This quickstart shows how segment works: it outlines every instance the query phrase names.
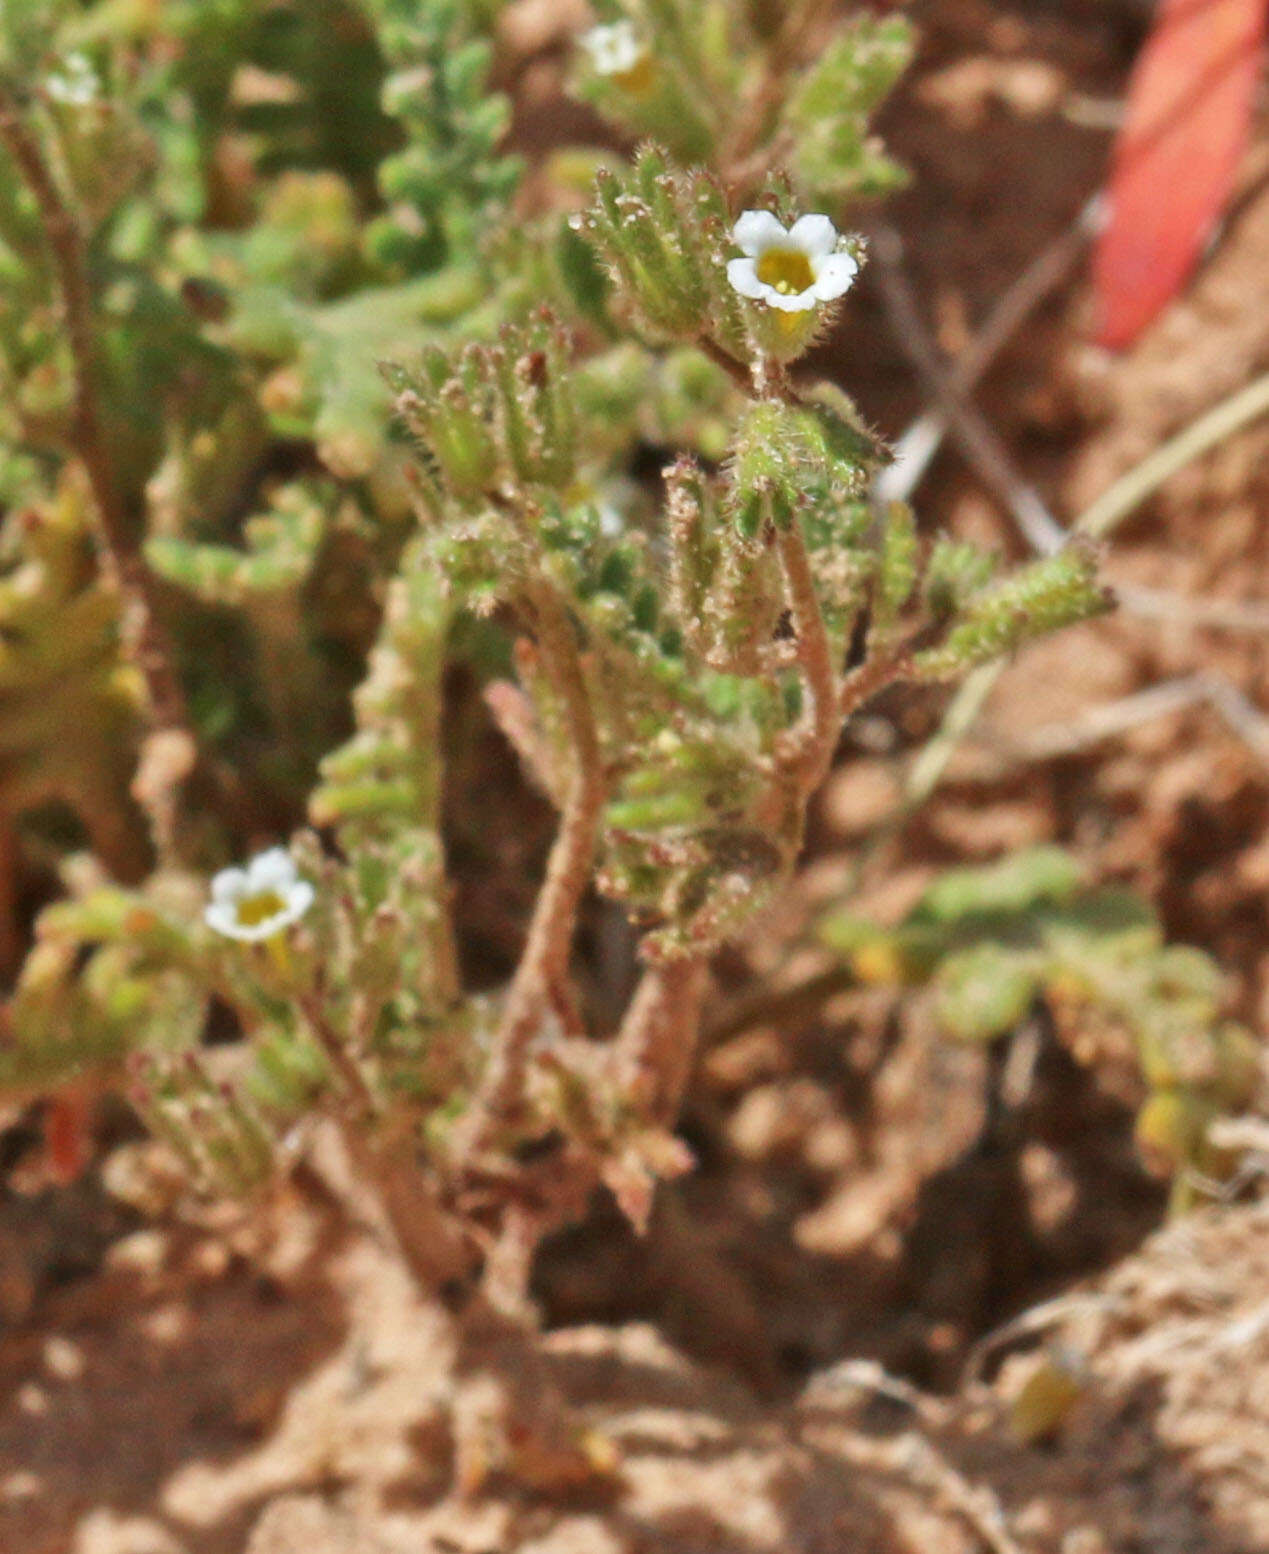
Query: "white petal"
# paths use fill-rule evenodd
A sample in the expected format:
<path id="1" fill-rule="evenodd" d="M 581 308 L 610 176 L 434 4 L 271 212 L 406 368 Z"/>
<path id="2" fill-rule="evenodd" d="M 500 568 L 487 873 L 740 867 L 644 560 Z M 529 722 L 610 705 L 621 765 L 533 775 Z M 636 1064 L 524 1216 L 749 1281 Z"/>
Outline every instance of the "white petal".
<path id="1" fill-rule="evenodd" d="M 309 881 L 300 879 L 289 890 L 287 899 L 288 907 L 288 921 L 295 921 L 306 913 L 315 900 L 315 889 Z"/>
<path id="2" fill-rule="evenodd" d="M 240 925 L 236 937 L 243 942 L 261 942 L 272 938 L 283 930 L 288 924 L 290 920 L 285 913 L 278 913 L 253 925 Z"/>
<path id="3" fill-rule="evenodd" d="M 255 856 L 248 864 L 248 876 L 250 889 L 254 893 L 272 890 L 284 895 L 296 881 L 297 873 L 295 865 L 288 852 L 280 847 L 275 847 Z"/>
<path id="4" fill-rule="evenodd" d="M 204 919 L 207 925 L 217 932 L 232 939 L 241 939 L 245 936 L 237 918 L 236 910 L 230 904 L 213 902 L 205 908 Z"/>
<path id="5" fill-rule="evenodd" d="M 594 27 L 578 40 L 590 55 L 595 69 L 602 75 L 618 74 L 632 69 L 642 56 L 643 50 L 634 27 L 629 20 L 623 20 L 611 25 Z"/>
<path id="6" fill-rule="evenodd" d="M 217 873 L 211 883 L 211 895 L 214 902 L 228 906 L 242 897 L 248 891 L 248 877 L 246 871 L 237 867 L 229 867 Z"/>
<path id="7" fill-rule="evenodd" d="M 744 211 L 735 223 L 732 235 L 734 241 L 746 255 L 754 259 L 774 244 L 784 242 L 787 236 L 785 228 L 771 212 L 763 210 Z"/>
<path id="8" fill-rule="evenodd" d="M 797 247 L 809 257 L 815 258 L 832 254 L 838 239 L 836 228 L 829 218 L 821 214 L 808 214 L 799 218 L 789 230 L 788 237 L 791 246 Z"/>
<path id="9" fill-rule="evenodd" d="M 784 294 L 770 287 L 763 296 L 768 305 L 782 311 L 793 313 L 804 312 L 813 309 L 817 300 L 814 286 L 796 294 Z"/>
<path id="10" fill-rule="evenodd" d="M 831 301 L 842 295 L 848 290 L 857 274 L 859 267 L 857 261 L 848 253 L 830 254 L 819 263 L 813 290 L 817 298 L 826 301 Z"/>
<path id="11" fill-rule="evenodd" d="M 610 59 L 610 71 L 614 74 L 622 74 L 632 70 L 640 63 L 645 51 L 632 30 L 614 46 Z"/>
<path id="12" fill-rule="evenodd" d="M 615 27 L 608 25 L 597 25 L 579 36 L 578 42 L 590 54 L 597 64 L 605 57 L 614 39 Z"/>
<path id="13" fill-rule="evenodd" d="M 727 265 L 727 276 L 732 287 L 743 296 L 754 299 L 764 299 L 773 289 L 758 278 L 754 258 L 737 258 L 729 261 Z"/>

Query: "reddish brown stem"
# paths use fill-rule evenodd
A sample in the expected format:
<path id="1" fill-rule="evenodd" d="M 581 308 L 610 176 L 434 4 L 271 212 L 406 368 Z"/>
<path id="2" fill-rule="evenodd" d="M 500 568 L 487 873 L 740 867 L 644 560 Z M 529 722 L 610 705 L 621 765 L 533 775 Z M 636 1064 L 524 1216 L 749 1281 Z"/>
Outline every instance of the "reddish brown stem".
<path id="1" fill-rule="evenodd" d="M 362 1121 L 349 1119 L 341 1128 L 341 1136 L 360 1180 L 371 1182 L 403 1256 L 421 1291 L 429 1295 L 453 1291 L 459 1300 L 470 1289 L 477 1264 L 477 1255 L 457 1217 L 447 1210 L 422 1170 L 408 1138 L 369 1138 Z"/>
<path id="2" fill-rule="evenodd" d="M 920 633 L 912 633 L 852 671 L 842 682 L 839 695 L 839 717 L 844 722 L 882 690 L 911 671 L 915 639 L 919 641 Z"/>
<path id="3" fill-rule="evenodd" d="M 778 758 L 781 766 L 795 772 L 802 796 L 807 796 L 819 785 L 829 768 L 841 728 L 842 718 L 831 647 L 820 608 L 803 535 L 797 521 L 779 532 L 777 542 L 786 585 L 797 646 L 797 661 L 801 671 L 807 704 L 801 722 L 790 734 Z"/>
<path id="4" fill-rule="evenodd" d="M 373 1116 L 377 1109 L 375 1101 L 365 1078 L 347 1046 L 330 1024 L 325 1015 L 320 998 L 314 992 L 297 993 L 297 1002 L 312 1035 L 321 1048 L 347 1095 L 364 1119 Z"/>
<path id="5" fill-rule="evenodd" d="M 753 375 L 750 368 L 733 356 L 707 334 L 700 334 L 695 342 L 697 348 L 730 376 L 740 389 L 747 395 L 752 395 L 754 391 Z"/>
<path id="6" fill-rule="evenodd" d="M 631 1002 L 617 1038 L 614 1056 L 619 1086 L 636 1110 L 651 1123 L 669 1127 L 676 1117 L 691 1074 L 698 1038 L 701 1008 L 708 975 L 707 961 L 702 957 L 665 960 L 647 969 Z"/>
<path id="7" fill-rule="evenodd" d="M 789 75 L 797 69 L 811 31 L 828 7 L 828 0 L 804 0 L 788 7 L 779 31 L 768 47 L 766 66 L 721 159 L 728 185 L 745 187 L 759 180 L 775 162 L 779 148 L 774 142 L 763 147 L 760 143 L 770 135 L 772 119 L 786 98 Z"/>
<path id="8" fill-rule="evenodd" d="M 562 707 L 570 738 L 573 766 L 558 830 L 533 914 L 526 945 L 510 989 L 485 1080 L 476 1099 L 472 1126 L 474 1142 L 481 1142 L 491 1128 L 514 1113 L 522 1097 L 530 1045 L 551 1005 L 572 1006 L 567 989 L 568 962 L 578 907 L 590 877 L 606 783 L 598 737 L 573 628 L 562 602 L 550 583 L 538 582 L 528 592 L 542 664 Z"/>

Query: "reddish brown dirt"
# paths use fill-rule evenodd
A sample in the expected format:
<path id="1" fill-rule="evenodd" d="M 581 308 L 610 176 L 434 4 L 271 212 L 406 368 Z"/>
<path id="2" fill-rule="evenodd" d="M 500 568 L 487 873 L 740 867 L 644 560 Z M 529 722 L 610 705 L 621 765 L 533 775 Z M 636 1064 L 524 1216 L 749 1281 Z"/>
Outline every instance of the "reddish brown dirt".
<path id="1" fill-rule="evenodd" d="M 446 1321 L 418 1302 L 408 1276 L 374 1234 L 333 1217 L 329 1203 L 294 1197 L 249 1220 L 195 1228 L 172 1216 L 117 1243 L 101 1274 L 46 1301 L 39 1320 L 0 1354 L 0 1548 L 39 1554 L 367 1554 L 832 1554 L 843 1549 L 873 1554 L 1244 1554 L 1269 1549 L 1269 1206 L 1204 1211 L 1152 1240 L 1107 1278 L 1060 1301 L 1048 1321 L 984 1354 L 984 1376 L 951 1399 L 930 1399 L 858 1361 L 822 1371 L 788 1403 L 764 1406 L 731 1377 L 693 1366 L 646 1326 L 574 1328 L 547 1340 L 550 1368 L 586 1426 L 616 1449 L 620 1476 L 607 1492 L 561 1505 L 497 1484 L 471 1501 L 455 1495 L 448 1418 L 456 1394 Z M 1043 1344 L 1076 1380 L 1044 1443 L 1021 1438 L 1017 1399 L 1030 1348 Z"/>

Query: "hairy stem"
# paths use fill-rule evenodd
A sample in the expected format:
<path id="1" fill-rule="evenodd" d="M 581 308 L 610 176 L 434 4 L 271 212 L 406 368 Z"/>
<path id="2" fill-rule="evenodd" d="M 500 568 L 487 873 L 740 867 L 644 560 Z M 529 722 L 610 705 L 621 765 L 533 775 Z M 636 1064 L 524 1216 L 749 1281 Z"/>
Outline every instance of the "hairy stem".
<path id="1" fill-rule="evenodd" d="M 618 1080 L 623 1093 L 649 1122 L 666 1127 L 674 1122 L 690 1077 L 698 1039 L 701 1008 L 709 972 L 705 957 L 669 959 L 653 965 L 646 970 L 630 1004 L 617 1037 L 614 1055 Z"/>
<path id="2" fill-rule="evenodd" d="M 525 947 L 510 988 L 488 1071 L 475 1103 L 474 1139 L 478 1140 L 514 1112 L 522 1096 L 530 1046 L 549 1007 L 571 1008 L 567 972 L 578 905 L 589 881 L 606 785 L 599 740 L 573 628 L 561 599 L 549 583 L 539 581 L 530 586 L 529 595 L 539 652 L 546 672 L 561 703 L 570 738 L 573 767 L 545 877 L 537 899 Z"/>
<path id="3" fill-rule="evenodd" d="M 364 1076 L 346 1045 L 327 1020 L 320 998 L 311 993 L 297 994 L 297 1001 L 309 1029 L 345 1090 L 364 1118 L 372 1117 L 378 1108 Z"/>
<path id="4" fill-rule="evenodd" d="M 723 370 L 747 396 L 753 397 L 754 392 L 754 383 L 752 370 L 706 334 L 701 334 L 694 342 L 697 349 Z"/>
<path id="5" fill-rule="evenodd" d="M 911 672 L 915 640 L 919 640 L 918 634 L 912 634 L 877 654 L 854 669 L 843 679 L 838 696 L 838 717 L 844 722 L 882 690 Z"/>
<path id="6" fill-rule="evenodd" d="M 492 1474 L 507 1470 L 533 1488 L 559 1490 L 604 1477 L 608 1470 L 595 1444 L 590 1442 L 546 1366 L 533 1329 L 518 1311 L 503 1311 L 481 1285 L 477 1247 L 458 1216 L 449 1209 L 420 1169 L 409 1136 L 369 1138 L 363 1127 L 349 1119 L 340 1134 L 358 1183 L 372 1183 L 377 1204 L 423 1297 L 436 1299 L 452 1322 L 456 1372 L 465 1379 L 452 1402 L 457 1476 L 462 1493 L 476 1494 Z"/>
<path id="7" fill-rule="evenodd" d="M 797 660 L 801 670 L 807 703 L 801 723 L 791 732 L 778 758 L 781 766 L 796 773 L 802 796 L 808 796 L 819 785 L 829 769 L 843 719 L 831 648 L 817 596 L 803 534 L 796 521 L 777 535 L 777 545 L 786 584 L 797 645 Z"/>
<path id="8" fill-rule="evenodd" d="M 470 1295 L 477 1263 L 476 1254 L 459 1220 L 445 1206 L 420 1167 L 407 1139 L 370 1139 L 361 1123 L 351 1119 L 341 1128 L 341 1136 L 360 1180 L 372 1183 L 381 1208 L 398 1243 L 402 1256 L 422 1293 L 437 1296 L 459 1305 Z"/>
<path id="9" fill-rule="evenodd" d="M 827 0 L 797 0 L 787 6 L 781 27 L 768 46 L 765 68 L 721 158 L 728 185 L 746 190 L 759 181 L 778 159 L 787 137 L 771 137 L 772 119 L 786 98 L 789 76 L 797 70 L 809 35 L 830 7 Z"/>

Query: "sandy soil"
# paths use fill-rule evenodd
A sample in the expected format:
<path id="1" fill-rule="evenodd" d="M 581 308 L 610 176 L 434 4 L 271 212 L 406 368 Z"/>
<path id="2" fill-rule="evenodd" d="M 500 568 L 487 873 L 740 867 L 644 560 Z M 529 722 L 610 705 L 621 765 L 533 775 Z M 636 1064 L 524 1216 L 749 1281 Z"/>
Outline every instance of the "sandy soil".
<path id="1" fill-rule="evenodd" d="M 178 1214 L 116 1242 L 102 1273 L 47 1300 L 40 1320 L 0 1355 L 0 1547 L 38 1554 L 492 1554 L 511 1549 L 540 1554 L 825 1554 L 846 1549 L 867 1554 L 1137 1554 L 1253 1554 L 1269 1543 L 1269 1205 L 1206 1210 L 1159 1234 L 1105 1278 L 1079 1287 L 978 1351 L 969 1379 L 954 1396 L 931 1398 L 866 1362 L 844 1360 L 774 1407 L 719 1370 L 694 1366 L 647 1325 L 562 1329 L 545 1340 L 550 1368 L 588 1428 L 615 1454 L 616 1477 L 603 1491 L 561 1502 L 494 1481 L 473 1499 L 455 1493 L 450 1432 L 453 1349 L 443 1316 L 422 1305 L 389 1246 L 312 1195 L 292 1195 L 237 1223 L 192 1225 Z M 1046 1367 L 1071 1380 L 1057 1403 L 1035 1400 L 1035 1376 Z"/>

